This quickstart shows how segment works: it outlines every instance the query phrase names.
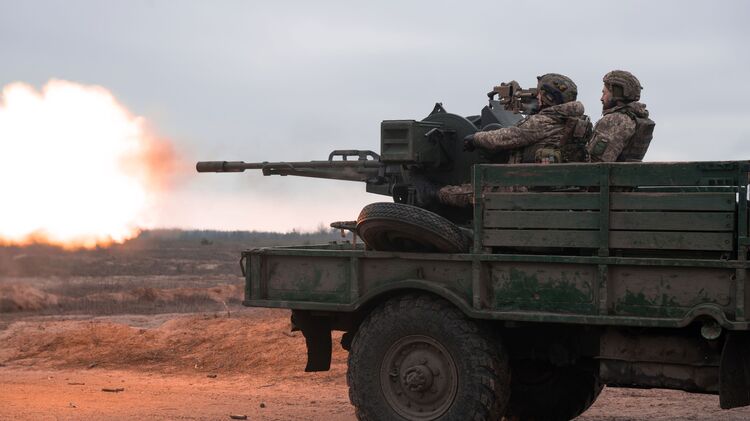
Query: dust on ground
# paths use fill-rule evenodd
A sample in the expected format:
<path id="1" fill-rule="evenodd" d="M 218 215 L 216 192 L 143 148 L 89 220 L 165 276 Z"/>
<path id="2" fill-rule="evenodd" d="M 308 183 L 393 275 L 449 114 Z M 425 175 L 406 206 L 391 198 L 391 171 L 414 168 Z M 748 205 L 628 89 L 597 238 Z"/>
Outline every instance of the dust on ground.
<path id="1" fill-rule="evenodd" d="M 355 421 L 354 411 L 349 402 L 345 380 L 347 352 L 335 346 L 331 371 L 320 373 L 303 373 L 306 357 L 304 338 L 297 332 L 290 332 L 289 311 L 241 307 L 243 283 L 237 265 L 239 245 L 193 235 L 186 240 L 171 232 L 169 241 L 142 241 L 108 249 L 71 252 L 41 246 L 24 248 L 0 248 L 0 420 L 217 420 L 230 419 L 230 415 L 245 415 L 251 420 Z M 750 420 L 750 408 L 720 411 L 717 396 L 689 394 L 677 391 L 608 388 L 578 421 L 673 420 Z"/>

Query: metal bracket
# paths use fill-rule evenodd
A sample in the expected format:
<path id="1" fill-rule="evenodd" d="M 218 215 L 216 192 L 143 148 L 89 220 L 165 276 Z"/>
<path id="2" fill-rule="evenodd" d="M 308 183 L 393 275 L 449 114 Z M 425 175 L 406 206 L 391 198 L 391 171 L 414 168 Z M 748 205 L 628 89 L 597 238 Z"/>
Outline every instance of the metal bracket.
<path id="1" fill-rule="evenodd" d="M 380 161 L 380 156 L 376 153 L 370 150 L 333 150 L 329 155 L 328 161 L 330 162 L 334 161 L 334 157 L 340 156 L 342 161 L 347 161 L 348 157 L 357 156 L 359 161 L 366 161 L 370 160 L 375 161 Z"/>

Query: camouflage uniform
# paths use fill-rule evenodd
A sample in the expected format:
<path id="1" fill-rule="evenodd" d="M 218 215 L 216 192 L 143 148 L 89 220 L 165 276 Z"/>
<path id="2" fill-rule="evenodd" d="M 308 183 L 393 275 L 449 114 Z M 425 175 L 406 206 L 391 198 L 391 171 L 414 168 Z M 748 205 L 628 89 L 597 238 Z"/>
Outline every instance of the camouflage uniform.
<path id="1" fill-rule="evenodd" d="M 634 102 L 607 109 L 594 127 L 593 135 L 586 148 L 589 154 L 591 162 L 641 162 L 650 143 L 650 139 L 646 142 L 635 139 L 637 124 L 637 119 L 647 119 L 649 115 L 645 105 L 639 102 Z"/>
<path id="2" fill-rule="evenodd" d="M 608 103 L 604 102 L 606 97 L 602 95 L 603 107 L 603 116 L 595 125 L 593 134 L 586 147 L 591 162 L 641 162 L 650 144 L 655 124 L 648 118 L 649 113 L 644 104 L 638 102 L 642 88 L 637 78 L 629 72 L 620 70 L 615 70 L 606 74 L 603 79 L 603 83 L 610 95 Z"/>
<path id="3" fill-rule="evenodd" d="M 572 136 L 572 128 L 569 122 L 580 117 L 584 117 L 584 105 L 578 101 L 574 101 L 542 109 L 539 113 L 529 116 L 515 126 L 475 134 L 475 145 L 491 151 L 513 150 L 508 163 L 548 163 L 563 162 L 561 148 Z"/>
<path id="4" fill-rule="evenodd" d="M 477 132 L 474 139 L 476 145 L 490 151 L 513 150 L 508 163 L 551 163 L 584 161 L 585 157 L 581 154 L 572 152 L 568 153 L 564 146 L 572 143 L 573 133 L 579 120 L 590 132 L 590 123 L 584 113 L 584 105 L 578 101 L 574 101 L 542 109 L 539 113 L 527 117 L 515 126 L 484 132 Z M 473 188 L 470 183 L 456 186 L 445 186 L 438 190 L 438 199 L 440 203 L 461 207 L 471 206 L 473 202 Z M 506 191 L 525 191 L 522 186 L 509 187 Z M 584 148 L 574 148 L 582 152 Z"/>

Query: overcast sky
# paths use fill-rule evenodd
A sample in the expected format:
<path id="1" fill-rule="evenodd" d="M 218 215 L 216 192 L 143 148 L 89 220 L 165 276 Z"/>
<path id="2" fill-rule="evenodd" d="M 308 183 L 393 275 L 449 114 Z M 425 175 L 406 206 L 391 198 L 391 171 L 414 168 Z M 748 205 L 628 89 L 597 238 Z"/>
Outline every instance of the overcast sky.
<path id="1" fill-rule="evenodd" d="M 535 84 L 535 76 L 554 71 L 570 76 L 579 86 L 579 98 L 594 121 L 601 115 L 600 95 L 602 74 L 617 68 L 632 71 L 645 87 L 642 96 L 656 122 L 655 138 L 645 160 L 715 160 L 750 159 L 750 57 L 747 52 L 750 39 L 750 1 L 485 1 L 477 2 L 417 1 L 337 2 L 315 1 L 67 1 L 0 0 L 0 86 L 20 80 L 39 87 L 52 78 L 105 86 L 134 113 L 146 117 L 160 133 L 172 139 L 185 161 L 216 160 L 272 161 L 325 159 L 332 149 L 379 149 L 379 124 L 383 119 L 422 119 L 438 100 L 448 111 L 463 115 L 477 114 L 486 103 L 485 93 L 499 82 L 516 79 L 525 87 Z M 363 183 L 242 174 L 190 174 L 165 199 L 158 223 L 163 226 L 229 229 L 308 229 L 337 220 L 355 219 L 362 205 L 389 198 L 365 193 Z"/>

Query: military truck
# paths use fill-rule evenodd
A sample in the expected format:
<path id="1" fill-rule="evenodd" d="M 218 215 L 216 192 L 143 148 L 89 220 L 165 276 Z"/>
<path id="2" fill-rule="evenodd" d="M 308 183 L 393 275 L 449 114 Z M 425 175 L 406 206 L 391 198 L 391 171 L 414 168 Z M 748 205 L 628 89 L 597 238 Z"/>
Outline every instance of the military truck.
<path id="1" fill-rule="evenodd" d="M 314 246 L 272 247 L 243 251 L 240 262 L 246 280 L 244 305 L 291 309 L 293 326 L 303 332 L 307 347 L 307 371 L 329 370 L 332 350 L 332 331 L 344 331 L 340 346 L 349 351 L 347 380 L 359 420 L 500 420 L 503 416 L 523 420 L 570 420 L 593 404 L 604 386 L 676 389 L 718 395 L 722 409 L 750 405 L 750 290 L 747 278 L 749 249 L 748 206 L 749 162 L 629 163 L 513 165 L 492 164 L 482 157 L 464 168 L 474 187 L 474 206 L 465 214 L 440 214 L 414 205 L 414 186 L 399 188 L 415 171 L 429 174 L 427 161 L 455 156 L 461 152 L 451 148 L 465 131 L 484 129 L 479 121 L 451 126 L 459 118 L 439 116 L 442 120 L 430 128 L 413 121 L 402 121 L 403 131 L 385 130 L 395 123 L 383 122 L 382 150 L 395 152 L 378 155 L 348 151 L 363 158 L 343 164 L 289 164 L 199 163 L 199 170 L 227 171 L 254 164 L 268 174 L 337 171 L 393 194 L 394 201 L 366 205 L 357 221 L 338 223 L 366 240 Z"/>

